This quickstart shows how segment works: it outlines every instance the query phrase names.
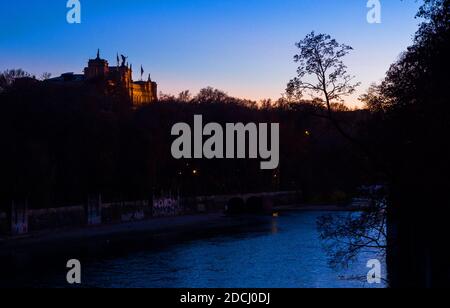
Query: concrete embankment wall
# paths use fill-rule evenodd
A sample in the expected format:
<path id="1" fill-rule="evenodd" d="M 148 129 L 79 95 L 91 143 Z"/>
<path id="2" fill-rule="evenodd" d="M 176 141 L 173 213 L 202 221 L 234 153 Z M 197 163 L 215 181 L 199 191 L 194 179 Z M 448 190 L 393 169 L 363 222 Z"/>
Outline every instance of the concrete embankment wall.
<path id="1" fill-rule="evenodd" d="M 194 208 L 198 210 L 203 209 L 208 212 L 223 211 L 228 203 L 233 199 L 241 199 L 245 203 L 252 198 L 256 198 L 260 199 L 265 202 L 269 202 L 271 206 L 276 207 L 278 206 L 295 205 L 299 204 L 303 202 L 303 197 L 301 192 L 297 191 L 289 191 L 287 192 L 279 192 L 263 193 L 247 194 L 225 195 L 206 196 L 202 196 L 187 200 L 187 204 L 194 204 Z"/>
<path id="2" fill-rule="evenodd" d="M 98 202 L 95 204 L 83 205 L 44 209 L 27 209 L 26 211 L 28 232 L 47 230 L 82 227 L 88 225 L 104 224 L 113 223 L 136 221 L 159 216 L 158 213 L 154 213 L 154 208 L 149 201 L 135 201 L 131 202 L 103 203 Z M 11 220 L 11 215 L 6 212 L 0 212 L 0 234 L 6 234 L 19 235 L 10 229 L 15 222 Z"/>
<path id="3" fill-rule="evenodd" d="M 58 208 L 40 209 L 25 209 L 26 221 L 26 232 L 17 231 L 14 225 L 18 223 L 10 213 L 6 212 L 0 212 L 0 235 L 18 235 L 36 231 L 53 230 L 69 228 L 76 228 L 91 225 L 126 222 L 142 220 L 146 218 L 155 217 L 157 213 L 153 213 L 154 208 L 149 201 L 118 202 L 116 203 L 101 203 L 101 199 L 93 204 L 90 200 L 86 205 L 71 206 Z"/>
<path id="4" fill-rule="evenodd" d="M 155 198 L 151 201 L 146 200 L 140 201 L 107 203 L 103 203 L 100 196 L 89 199 L 86 205 L 81 205 L 57 208 L 35 210 L 24 207 L 15 210 L 15 214 L 19 211 L 20 215 L 13 215 L 9 212 L 0 212 L 0 235 L 18 235 L 31 232 L 69 228 L 78 228 L 91 225 L 138 221 L 156 217 L 178 216 L 188 214 L 221 212 L 225 210 L 226 206 L 232 199 L 239 198 L 246 202 L 252 198 L 259 198 L 269 202 L 274 206 L 298 204 L 301 202 L 301 194 L 297 192 L 279 192 L 275 193 L 244 194 L 232 195 L 203 196 L 183 199 L 172 197 Z"/>
<path id="5" fill-rule="evenodd" d="M 9 231 L 9 225 L 8 221 L 7 214 L 6 212 L 0 212 L 0 235 L 5 234 Z"/>

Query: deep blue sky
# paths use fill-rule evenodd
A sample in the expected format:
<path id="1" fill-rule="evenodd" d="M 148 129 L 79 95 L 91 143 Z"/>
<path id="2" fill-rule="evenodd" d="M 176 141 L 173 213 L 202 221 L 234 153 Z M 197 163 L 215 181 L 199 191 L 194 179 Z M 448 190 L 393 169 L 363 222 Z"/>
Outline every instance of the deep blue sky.
<path id="1" fill-rule="evenodd" d="M 363 83 L 359 93 L 366 89 L 370 83 L 381 79 L 389 66 L 410 43 L 418 23 L 414 18 L 418 5 L 414 0 L 382 0 L 382 24 L 370 24 L 366 22 L 367 0 L 125 0 L 82 0 L 82 25 L 69 25 L 66 21 L 66 0 L 0 0 L 0 70 L 11 68 L 22 68 L 38 76 L 43 72 L 50 72 L 55 76 L 68 71 L 81 72 L 89 57 L 95 57 L 97 47 L 101 49 L 103 57 L 115 64 L 116 52 L 127 54 L 135 69 L 135 78 L 138 78 L 138 67 L 142 64 L 158 83 L 161 91 L 175 94 L 185 89 L 195 92 L 205 86 L 212 86 L 222 89 L 231 95 L 253 99 L 276 98 L 284 91 L 287 81 L 295 75 L 296 66 L 291 59 L 295 53 L 295 43 L 312 30 L 329 33 L 341 42 L 351 45 L 356 49 L 347 61 L 350 70 Z M 354 104 L 355 96 L 347 102 Z"/>

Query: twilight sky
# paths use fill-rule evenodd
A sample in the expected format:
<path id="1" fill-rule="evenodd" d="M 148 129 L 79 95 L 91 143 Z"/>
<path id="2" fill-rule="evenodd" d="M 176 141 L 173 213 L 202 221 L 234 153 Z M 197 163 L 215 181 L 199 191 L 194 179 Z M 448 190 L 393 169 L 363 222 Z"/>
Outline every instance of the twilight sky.
<path id="1" fill-rule="evenodd" d="M 292 59 L 296 51 L 294 43 L 313 30 L 330 34 L 339 41 L 353 46 L 355 50 L 346 60 L 350 71 L 363 83 L 357 94 L 348 99 L 349 106 L 357 103 L 356 98 L 373 82 L 380 80 L 390 65 L 411 42 L 418 23 L 414 16 L 420 3 L 413 0 L 382 0 L 382 24 L 369 24 L 366 19 L 367 11 L 367 0 L 125 0 L 80 0 L 82 7 L 82 22 L 79 26 L 66 23 L 66 0 L 0 0 L 0 71 L 10 68 L 21 68 L 39 76 L 43 72 L 49 72 L 56 76 L 64 72 L 81 72 L 89 58 L 94 58 L 98 47 L 104 57 L 114 66 L 117 52 L 128 55 L 138 80 L 140 64 L 158 82 L 160 91 L 175 94 L 187 88 L 196 93 L 201 87 L 212 86 L 221 89 L 234 96 L 258 100 L 264 98 L 278 98 L 284 91 L 287 82 L 295 75 L 296 67 Z"/>

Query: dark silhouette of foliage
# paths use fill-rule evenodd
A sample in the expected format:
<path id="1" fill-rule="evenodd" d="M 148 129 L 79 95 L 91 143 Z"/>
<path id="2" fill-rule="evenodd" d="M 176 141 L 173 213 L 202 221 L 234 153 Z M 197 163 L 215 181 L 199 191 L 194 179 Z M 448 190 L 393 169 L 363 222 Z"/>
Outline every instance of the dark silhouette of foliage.
<path id="1" fill-rule="evenodd" d="M 326 117 L 331 121 L 340 134 L 362 150 L 366 156 L 371 156 L 371 152 L 367 148 L 367 146 L 346 131 L 335 116 L 333 111 L 338 107 L 342 107 L 342 103 L 345 97 L 353 93 L 360 84 L 359 82 L 353 82 L 354 77 L 349 74 L 343 59 L 353 48 L 347 45 L 339 43 L 329 35 L 325 34 L 317 34 L 313 31 L 302 40 L 296 44 L 300 53 L 294 56 L 294 61 L 299 64 L 297 71 L 297 76 L 288 83 L 286 91 L 289 100 L 293 99 L 299 101 L 306 95 L 310 95 L 310 100 L 318 104 L 324 104 L 327 111 Z"/>
<path id="2" fill-rule="evenodd" d="M 346 264 L 354 258 L 358 250 L 370 248 L 386 248 L 390 285 L 394 287 L 417 287 L 450 286 L 450 268 L 446 259 L 442 257 L 446 252 L 445 243 L 450 235 L 447 226 L 447 218 L 450 213 L 448 194 L 450 190 L 450 145 L 448 136 L 450 117 L 448 99 L 445 90 L 450 84 L 449 73 L 449 55 L 450 0 L 425 0 L 416 17 L 424 19 L 415 36 L 414 42 L 390 68 L 381 84 L 372 86 L 361 98 L 371 113 L 364 136 L 365 143 L 371 145 L 370 153 L 384 164 L 376 164 L 377 172 L 386 184 L 387 192 L 386 200 L 380 196 L 373 202 L 383 206 L 375 206 L 361 216 L 353 215 L 338 218 L 324 217 L 318 222 L 323 237 L 326 241 L 333 265 Z M 295 81 L 293 85 L 320 92 L 319 87 Z M 320 71 L 320 66 L 316 66 L 302 63 L 301 70 L 308 69 L 312 72 Z M 386 237 L 386 241 L 378 241 Z M 309 40 L 315 37 L 310 35 Z"/>
<path id="3" fill-rule="evenodd" d="M 0 129 L 3 150 L 0 154 L 3 204 L 8 204 L 10 199 L 27 197 L 31 207 L 49 207 L 62 206 L 84 202 L 89 194 L 102 193 L 105 200 L 148 198 L 154 193 L 173 191 L 181 191 L 182 195 L 219 194 L 281 190 L 302 190 L 307 201 L 326 200 L 337 190 L 342 191 L 349 197 L 361 181 L 367 181 L 365 162 L 356 154 L 348 154 L 350 144 L 339 138 L 326 119 L 313 116 L 298 106 L 281 103 L 266 103 L 264 108 L 245 100 L 231 97 L 219 90 L 207 88 L 189 100 L 182 94 L 180 99 L 167 96 L 160 102 L 132 110 L 126 97 L 120 93 L 99 91 L 104 85 L 92 83 L 71 87 L 36 81 L 31 84 L 19 82 L 0 95 L 1 120 Z M 230 123 L 243 122 L 268 123 L 277 122 L 281 124 L 280 147 L 282 162 L 279 171 L 260 171 L 259 160 L 176 160 L 172 158 L 170 148 L 174 138 L 170 134 L 172 126 L 179 122 L 193 123 L 194 114 L 202 114 L 205 122 Z M 337 113 L 348 122 L 355 123 L 354 130 L 356 134 L 358 124 L 364 117 L 362 111 L 354 112 L 341 111 Z"/>
<path id="4" fill-rule="evenodd" d="M 302 40 L 296 44 L 300 51 L 293 59 L 299 64 L 297 71 L 297 77 L 293 79 L 288 83 L 287 92 L 290 97 L 295 97 L 300 99 L 309 94 L 312 100 L 319 99 L 325 103 L 328 110 L 331 110 L 331 104 L 334 102 L 343 102 L 344 97 L 353 93 L 359 84 L 351 81 L 355 78 L 348 74 L 346 65 L 344 64 L 343 59 L 353 48 L 344 44 L 340 44 L 330 36 L 325 34 L 316 34 L 312 32 Z"/>
<path id="5" fill-rule="evenodd" d="M 0 92 L 4 91 L 12 85 L 16 79 L 28 77 L 31 78 L 32 76 L 28 73 L 21 69 L 10 69 L 0 73 Z"/>
<path id="6" fill-rule="evenodd" d="M 324 246 L 330 258 L 329 260 L 331 267 L 346 267 L 358 257 L 362 251 L 370 251 L 381 257 L 386 255 L 387 243 L 387 219 L 386 215 L 387 203 L 383 190 L 372 187 L 361 193 L 369 203 L 361 212 L 344 213 L 337 215 L 326 215 L 319 217 L 317 224 L 321 234 L 321 238 L 324 242 Z"/>
<path id="7" fill-rule="evenodd" d="M 372 113 L 368 137 L 378 156 L 385 161 L 385 172 L 390 191 L 388 202 L 388 245 L 387 256 L 390 284 L 394 287 L 450 287 L 450 268 L 447 261 L 443 257 L 446 253 L 445 243 L 450 235 L 447 227 L 450 211 L 448 199 L 450 188 L 450 146 L 448 134 L 450 119 L 450 108 L 446 91 L 450 83 L 449 73 L 450 63 L 448 55 L 450 51 L 450 0 L 425 0 L 417 15 L 423 21 L 415 35 L 413 43 L 390 68 L 381 84 L 372 86 L 362 98 Z"/>

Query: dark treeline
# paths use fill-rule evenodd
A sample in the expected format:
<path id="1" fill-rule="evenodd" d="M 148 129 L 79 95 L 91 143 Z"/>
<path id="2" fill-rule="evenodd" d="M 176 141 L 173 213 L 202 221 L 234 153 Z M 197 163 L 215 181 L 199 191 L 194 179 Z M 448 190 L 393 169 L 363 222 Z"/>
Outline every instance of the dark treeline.
<path id="1" fill-rule="evenodd" d="M 388 235 L 388 261 L 390 272 L 390 282 L 392 286 L 431 287 L 450 287 L 450 267 L 448 262 L 447 243 L 450 236 L 448 225 L 450 214 L 450 137 L 450 108 L 447 90 L 450 85 L 449 73 L 450 69 L 450 0 L 426 0 L 417 15 L 424 20 L 415 36 L 413 44 L 388 71 L 384 81 L 371 89 L 365 99 L 374 116 L 372 131 L 377 131 L 376 138 L 372 138 L 372 143 L 380 158 L 386 165 L 386 176 L 389 180 Z"/>
<path id="2" fill-rule="evenodd" d="M 339 135 L 325 118 L 320 116 L 324 111 L 320 106 L 308 103 L 290 104 L 283 100 L 273 103 L 266 101 L 259 106 L 255 103 L 230 97 L 223 92 L 206 87 L 196 97 L 191 97 L 187 91 L 182 93 L 177 98 L 161 94 L 161 102 L 135 109 L 129 108 L 129 101 L 116 93 L 100 96 L 96 84 L 87 84 L 80 87 L 59 87 L 30 78 L 22 78 L 13 83 L 0 94 L 2 112 L 0 116 L 2 149 L 1 154 L 2 204 L 8 204 L 8 200 L 27 198 L 31 207 L 52 207 L 84 202 L 89 194 L 100 193 L 108 200 L 149 198 L 152 193 L 177 192 L 188 195 L 285 190 L 301 190 L 308 201 L 345 201 L 363 183 L 370 183 L 365 161 L 352 149 L 352 145 Z M 174 160 L 171 155 L 171 145 L 175 137 L 171 137 L 171 128 L 175 123 L 185 122 L 193 125 L 194 114 L 202 114 L 204 124 L 211 122 L 226 123 L 280 123 L 280 167 L 273 171 L 260 171 L 260 160 Z M 367 119 L 367 111 L 348 111 L 344 109 L 338 114 L 349 124 L 348 129 L 357 133 Z"/>
<path id="3" fill-rule="evenodd" d="M 450 108 L 448 95 L 450 64 L 450 0 L 425 0 L 417 15 L 422 21 L 411 45 L 389 69 L 384 80 L 380 84 L 372 86 L 362 98 L 370 112 L 365 138 L 356 143 L 362 142 L 364 152 L 377 171 L 385 180 L 386 195 L 370 215 L 361 215 L 362 219 L 348 219 L 339 221 L 326 218 L 319 223 L 324 238 L 335 240 L 333 256 L 341 260 L 343 256 L 351 258 L 354 251 L 362 248 L 385 245 L 380 239 L 385 238 L 390 287 L 450 287 L 450 272 L 447 243 L 450 236 L 448 225 L 450 214 Z M 340 245 L 342 239 L 351 239 L 346 247 Z M 376 224 L 379 234 L 373 235 L 373 228 Z"/>

